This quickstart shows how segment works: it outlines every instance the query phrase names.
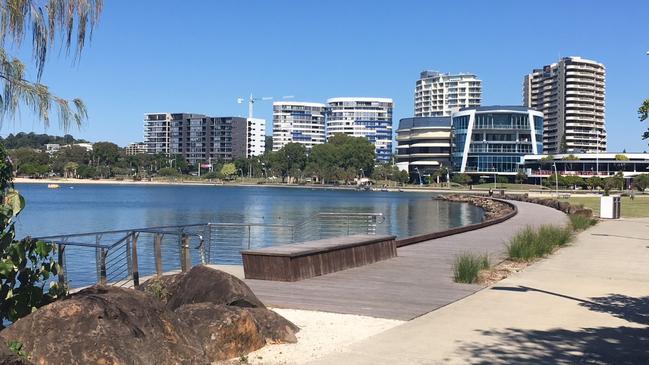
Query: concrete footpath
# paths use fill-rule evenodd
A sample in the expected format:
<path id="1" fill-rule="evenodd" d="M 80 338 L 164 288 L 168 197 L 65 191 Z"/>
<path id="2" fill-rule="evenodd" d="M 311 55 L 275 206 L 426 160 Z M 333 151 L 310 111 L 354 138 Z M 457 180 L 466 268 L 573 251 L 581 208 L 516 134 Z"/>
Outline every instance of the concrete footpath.
<path id="1" fill-rule="evenodd" d="M 382 333 L 351 345 L 345 352 L 321 358 L 312 364 L 513 364 L 642 364 L 649 363 L 649 218 L 602 222 L 578 236 L 572 245 L 510 277 L 477 293 Z"/>

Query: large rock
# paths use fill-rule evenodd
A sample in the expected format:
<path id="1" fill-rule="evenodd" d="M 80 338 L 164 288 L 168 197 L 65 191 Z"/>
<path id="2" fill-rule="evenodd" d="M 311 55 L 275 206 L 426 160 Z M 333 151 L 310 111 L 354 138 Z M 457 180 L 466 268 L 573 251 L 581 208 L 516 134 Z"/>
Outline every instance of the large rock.
<path id="1" fill-rule="evenodd" d="M 179 319 L 192 329 L 199 340 L 209 360 L 214 361 L 225 360 L 242 356 L 263 347 L 266 343 L 265 339 L 252 314 L 242 308 L 209 303 L 184 304 L 175 311 Z M 265 307 L 258 310 L 268 311 Z"/>
<path id="2" fill-rule="evenodd" d="M 148 280 L 139 286 L 137 289 L 145 292 L 153 296 L 166 305 L 172 294 L 177 292 L 180 282 L 184 275 L 185 274 L 174 274 L 172 275 L 165 275 L 153 278 Z"/>
<path id="3" fill-rule="evenodd" d="M 134 290 L 104 286 L 94 286 L 74 294 L 70 298 L 52 303 L 19 320 L 0 333 L 0 337 L 6 342 L 17 340 L 23 344 L 23 349 L 34 363 L 41 364 L 208 364 L 205 354 L 193 332 L 160 302 L 153 297 Z"/>
<path id="4" fill-rule="evenodd" d="M 1 341 L 0 346 L 0 365 L 31 365 L 33 364 L 23 357 L 19 356 L 13 352 L 6 346 L 5 347 L 4 341 Z"/>
<path id="5" fill-rule="evenodd" d="M 264 304 L 256 297 L 252 291 L 244 282 L 230 274 L 201 265 L 195 266 L 188 272 L 169 276 L 161 281 L 168 296 L 167 307 L 172 310 L 186 304 L 203 303 L 210 303 L 233 306 L 255 308 L 265 308 Z M 159 280 L 155 278 L 146 282 L 140 287 L 145 288 L 150 288 L 154 284 L 149 282 Z"/>
<path id="6" fill-rule="evenodd" d="M 245 310 L 252 314 L 252 315 L 267 343 L 277 344 L 278 343 L 297 343 L 296 333 L 300 330 L 297 326 L 275 312 L 265 308 L 245 308 Z"/>

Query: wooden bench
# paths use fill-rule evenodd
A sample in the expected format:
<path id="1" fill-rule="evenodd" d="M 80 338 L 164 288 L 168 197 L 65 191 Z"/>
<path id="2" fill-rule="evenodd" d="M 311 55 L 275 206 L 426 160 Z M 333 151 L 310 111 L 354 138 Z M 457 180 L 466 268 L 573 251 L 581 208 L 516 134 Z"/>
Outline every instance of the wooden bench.
<path id="1" fill-rule="evenodd" d="M 255 279 L 281 281 L 296 281 L 327 274 L 392 258 L 397 256 L 395 236 L 359 235 L 354 235 L 311 241 L 242 251 L 245 279 Z"/>

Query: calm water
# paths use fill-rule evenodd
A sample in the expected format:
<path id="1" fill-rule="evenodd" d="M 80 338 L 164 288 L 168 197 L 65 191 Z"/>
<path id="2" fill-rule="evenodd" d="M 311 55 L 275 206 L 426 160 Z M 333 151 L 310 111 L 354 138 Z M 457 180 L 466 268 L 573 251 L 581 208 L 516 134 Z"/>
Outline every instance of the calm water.
<path id="1" fill-rule="evenodd" d="M 404 236 L 440 230 L 476 222 L 482 220 L 482 210 L 469 205 L 432 200 L 429 193 L 358 192 L 349 190 L 295 189 L 264 187 L 107 185 L 62 185 L 60 189 L 48 189 L 45 184 L 20 184 L 16 186 L 26 198 L 27 206 L 17 221 L 18 238 L 27 235 L 37 236 L 95 231 L 213 222 L 248 223 L 278 223 L 295 224 L 318 212 L 368 212 L 383 213 L 387 219 L 379 227 L 378 232 Z M 75 275 L 89 276 L 88 282 L 92 281 L 96 274 L 93 254 L 68 253 L 74 256 L 67 261 L 80 261 L 83 268 L 75 268 Z M 221 262 L 234 263 L 240 262 L 240 244 L 235 244 L 216 253 L 222 258 Z M 170 261 L 165 268 L 174 268 L 177 258 L 163 256 Z M 140 267 L 152 264 L 146 257 Z"/>

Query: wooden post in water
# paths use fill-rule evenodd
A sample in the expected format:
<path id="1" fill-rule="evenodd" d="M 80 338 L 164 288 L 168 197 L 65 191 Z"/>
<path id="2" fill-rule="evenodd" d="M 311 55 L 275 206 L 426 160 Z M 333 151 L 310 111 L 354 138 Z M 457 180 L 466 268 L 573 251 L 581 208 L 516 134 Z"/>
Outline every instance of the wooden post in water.
<path id="1" fill-rule="evenodd" d="M 132 274 L 134 289 L 139 285 L 139 273 L 138 262 L 137 245 L 137 241 L 140 233 L 132 233 L 132 240 L 131 244 L 132 254 L 131 262 L 132 268 Z"/>
<path id="2" fill-rule="evenodd" d="M 191 261 L 190 248 L 189 244 L 190 242 L 190 238 L 187 234 L 183 233 L 181 236 L 181 272 L 187 272 L 191 266 Z"/>
<path id="3" fill-rule="evenodd" d="M 156 272 L 157 276 L 161 276 L 163 273 L 162 261 L 161 252 L 161 247 L 163 236 L 162 234 L 158 233 L 157 232 L 154 236 L 154 252 L 155 262 Z"/>

